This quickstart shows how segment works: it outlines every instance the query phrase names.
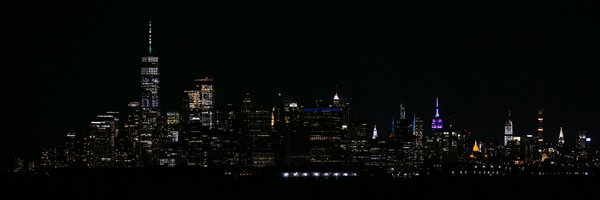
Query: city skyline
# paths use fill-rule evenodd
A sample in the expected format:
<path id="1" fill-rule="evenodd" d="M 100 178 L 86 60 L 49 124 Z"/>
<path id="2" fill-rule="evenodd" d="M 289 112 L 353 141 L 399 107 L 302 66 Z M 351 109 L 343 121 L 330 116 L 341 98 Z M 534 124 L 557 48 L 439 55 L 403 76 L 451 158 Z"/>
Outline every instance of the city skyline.
<path id="1" fill-rule="evenodd" d="M 250 92 L 257 102 L 269 106 L 280 92 L 309 102 L 318 99 L 329 100 L 336 91 L 342 97 L 353 98 L 353 116 L 377 124 L 380 137 L 391 131 L 388 124 L 399 111 L 398 106 L 404 103 L 410 116 L 416 111 L 427 123 L 434 115 L 433 98 L 440 96 L 440 114 L 445 122 L 448 118 L 478 136 L 502 141 L 507 111 L 512 111 L 515 135 L 535 132 L 538 108 L 544 108 L 545 132 L 552 141 L 557 140 L 560 127 L 564 127 L 565 141 L 569 141 L 580 130 L 587 130 L 593 138 L 598 129 L 593 122 L 583 120 L 593 118 L 593 99 L 593 93 L 581 86 L 591 87 L 593 79 L 586 71 L 598 63 L 592 61 L 580 63 L 581 71 L 561 76 L 562 68 L 550 63 L 556 60 L 554 53 L 564 53 L 567 58 L 577 58 L 588 54 L 567 54 L 563 49 L 574 48 L 579 40 L 573 39 L 549 48 L 550 53 L 539 53 L 534 60 L 545 64 L 538 64 L 523 57 L 517 57 L 533 66 L 523 74 L 514 73 L 516 84 L 501 79 L 513 75 L 495 67 L 514 70 L 525 66 L 505 66 L 511 63 L 502 59 L 490 68 L 476 70 L 477 66 L 459 67 L 471 57 L 484 60 L 478 64 L 491 62 L 502 53 L 488 52 L 482 55 L 473 50 L 483 46 L 468 48 L 464 55 L 455 55 L 439 52 L 440 56 L 427 56 L 406 52 L 412 49 L 421 53 L 440 47 L 449 51 L 454 44 L 442 42 L 444 33 L 449 33 L 453 39 L 461 38 L 467 46 L 478 42 L 468 40 L 456 31 L 443 31 L 430 37 L 417 37 L 417 45 L 426 45 L 432 40 L 440 44 L 432 44 L 431 48 L 407 48 L 403 50 L 386 50 L 388 43 L 370 37 L 384 36 L 394 42 L 404 43 L 421 31 L 414 32 L 402 39 L 366 28 L 359 32 L 361 36 L 354 36 L 350 33 L 341 34 L 342 39 L 332 36 L 353 29 L 354 23 L 402 32 L 399 27 L 406 23 L 376 23 L 381 14 L 370 20 L 355 19 L 335 30 L 326 26 L 337 24 L 333 14 L 323 14 L 326 20 L 304 33 L 292 25 L 312 26 L 302 18 L 276 12 L 274 18 L 264 18 L 251 10 L 228 18 L 215 12 L 203 18 L 182 22 L 170 20 L 194 18 L 190 9 L 173 16 L 166 14 L 150 15 L 148 11 L 158 9 L 151 6 L 140 15 L 119 14 L 130 17 L 118 22 L 116 16 L 100 23 L 86 26 L 75 20 L 58 23 L 48 20 L 48 38 L 33 34 L 33 42 L 39 41 L 42 47 L 33 47 L 43 61 L 31 60 L 33 55 L 16 57 L 27 60 L 28 68 L 23 70 L 33 72 L 34 76 L 25 79 L 41 86 L 40 96 L 32 94 L 14 95 L 25 98 L 9 100 L 9 114 L 22 118 L 45 119 L 30 128 L 23 122 L 10 123 L 9 134 L 4 145 L 7 158 L 28 152 L 22 148 L 34 148 L 56 143 L 68 132 L 84 128 L 94 115 L 110 110 L 123 111 L 129 101 L 136 101 L 137 80 L 135 71 L 139 70 L 139 58 L 143 55 L 141 38 L 146 20 L 152 19 L 156 28 L 154 32 L 157 55 L 161 57 L 161 104 L 165 103 L 162 112 L 178 110 L 185 89 L 194 79 L 208 76 L 215 77 L 217 105 L 241 104 L 244 93 Z M 559 34 L 571 35 L 543 18 L 553 13 L 545 13 L 529 22 L 517 23 L 524 35 L 530 35 L 535 48 L 540 48 L 558 37 L 545 35 L 540 38 L 534 35 L 549 29 Z M 514 46 L 504 51 L 513 51 L 526 40 L 513 35 L 496 42 L 501 35 L 488 32 L 477 34 L 467 30 L 466 32 L 479 36 L 480 42 L 488 42 L 492 49 L 504 45 Z M 229 33 L 217 42 L 211 43 L 209 37 L 189 37 L 205 29 L 201 28 L 186 32 L 185 27 L 203 24 Z M 235 39 L 219 49 L 219 54 L 207 49 L 200 51 L 203 62 L 190 62 L 195 56 L 188 51 L 199 50 L 204 42 L 213 46 L 229 39 Z M 394 52 L 405 62 L 394 59 L 372 63 L 387 66 L 379 69 L 363 59 L 384 58 L 380 55 L 372 56 L 371 51 L 379 53 Z M 258 35 L 272 32 L 278 33 L 299 31 L 299 33 L 275 37 L 288 46 L 266 41 L 268 37 Z M 500 19 L 495 26 L 501 32 L 515 34 L 519 32 L 516 27 L 504 24 L 508 19 Z M 371 38 L 360 45 L 346 50 L 346 38 Z M 227 31 L 230 25 L 235 25 L 233 31 L 246 30 L 253 34 L 249 38 Z M 11 110 L 28 105 L 37 105 L 37 98 L 47 106 L 37 109 Z M 216 23 L 245 17 L 256 20 L 245 23 Z M 459 17 L 452 25 L 466 19 L 468 25 L 477 26 L 481 21 Z M 105 57 L 99 52 L 122 48 L 128 48 Z M 97 36 L 109 42 L 95 41 L 95 37 L 75 36 L 79 32 Z M 260 42 L 288 52 L 281 54 L 262 46 Z M 59 31 L 61 26 L 75 34 L 64 38 Z M 74 51 L 92 47 L 88 52 L 98 54 L 84 56 Z M 58 51 L 48 55 L 43 47 L 58 47 Z M 85 15 L 91 19 L 102 19 L 99 12 Z M 292 67 L 286 69 L 276 68 L 278 61 Z M 547 65 L 559 67 L 559 69 L 549 67 L 547 72 L 536 69 Z M 294 48 L 301 64 L 291 64 L 294 59 Z M 270 27 L 275 22 L 288 25 L 281 28 Z M 510 94 L 511 88 L 517 94 L 507 97 L 492 93 Z M 309 46 L 299 47 L 298 41 L 307 41 Z M 16 90 L 25 88 L 9 89 L 9 94 L 18 94 Z M 568 18 L 557 22 L 566 24 L 572 20 Z M 67 15 L 58 15 L 55 19 L 67 19 Z M 365 44 L 370 51 L 358 51 Z M 41 77 L 44 72 L 57 78 Z M 416 23 L 426 22 L 404 16 Z M 57 67 L 53 69 L 42 68 L 46 64 Z M 132 27 L 130 32 L 122 31 L 125 26 Z M 564 81 L 567 86 L 559 85 L 554 81 Z M 598 30 L 594 29 L 584 34 L 592 35 Z M 401 75 L 404 70 L 415 76 Z M 404 63 L 413 59 L 420 60 L 415 63 Z M 18 73 L 16 77 L 24 77 L 25 72 Z M 30 143 L 27 138 L 33 138 L 37 143 Z M 472 15 L 481 13 L 463 10 Z M 206 34 L 214 37 L 219 31 Z M 79 64 L 92 67 L 80 69 Z M 290 20 L 278 22 L 278 17 Z M 241 50 L 235 50 L 239 44 L 243 44 Z M 409 46 L 396 44 L 393 48 Z M 27 53 L 32 49 L 20 47 Z M 76 53 L 73 58 L 65 52 Z M 72 24 L 84 27 L 69 28 Z M 349 10 L 342 10 L 347 18 Z M 350 9 L 357 5 L 344 5 Z M 255 33 L 248 28 L 258 28 Z M 314 49 L 323 44 L 322 50 Z M 395 81 L 404 78 L 411 81 Z M 530 16 L 522 11 L 521 16 Z M 19 27 L 28 30 L 37 28 Z M 266 66 L 257 66 L 267 61 Z M 584 26 L 575 24 L 576 29 Z M 188 37 L 177 38 L 178 34 Z M 63 69 L 60 63 L 67 63 Z M 387 11 L 381 7 L 377 11 Z M 320 55 L 330 55 L 319 59 Z M 237 63 L 243 67 L 233 67 Z"/>

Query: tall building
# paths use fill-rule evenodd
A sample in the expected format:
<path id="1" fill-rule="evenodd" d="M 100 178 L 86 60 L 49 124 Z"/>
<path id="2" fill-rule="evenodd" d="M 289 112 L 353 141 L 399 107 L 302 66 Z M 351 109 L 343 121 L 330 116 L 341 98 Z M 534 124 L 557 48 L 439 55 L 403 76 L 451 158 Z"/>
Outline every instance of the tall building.
<path id="1" fill-rule="evenodd" d="M 335 107 L 312 107 L 303 109 L 303 128 L 308 134 L 308 139 L 309 163 L 317 165 L 340 165 L 345 163 L 346 161 L 348 151 L 345 148 L 344 140 L 346 135 L 342 128 L 342 123 L 343 113 L 341 108 Z"/>
<path id="2" fill-rule="evenodd" d="M 336 92 L 333 98 L 333 107 L 337 107 L 342 109 L 342 115 L 343 113 L 342 120 L 342 127 L 344 130 L 348 129 L 348 128 L 350 124 L 350 98 L 340 98 Z"/>
<path id="3" fill-rule="evenodd" d="M 436 112 L 435 116 L 432 120 L 432 130 L 435 132 L 439 132 L 443 128 L 443 124 L 441 116 L 440 118 L 439 109 L 438 99 L 436 96 L 436 104 L 435 108 Z"/>
<path id="4" fill-rule="evenodd" d="M 415 136 L 415 142 L 417 146 L 423 146 L 423 133 L 424 125 L 423 121 L 419 116 L 418 118 L 415 112 L 413 115 L 413 124 L 412 122 L 413 133 Z"/>
<path id="5" fill-rule="evenodd" d="M 118 167 L 133 167 L 142 166 L 141 159 L 143 153 L 142 144 L 140 141 L 140 131 L 142 116 L 141 110 L 139 102 L 129 102 L 128 107 L 127 118 L 123 126 L 123 130 L 121 134 L 119 134 L 117 141 L 117 157 L 115 162 Z"/>
<path id="6" fill-rule="evenodd" d="M 354 166 L 362 166 L 370 161 L 370 145 L 371 143 L 369 139 L 368 132 L 368 126 L 366 122 L 353 122 L 350 128 L 350 135 L 349 146 L 351 158 L 351 164 Z"/>
<path id="7" fill-rule="evenodd" d="M 543 113 L 543 109 L 538 109 L 537 120 L 537 133 L 536 138 L 538 142 L 543 142 L 544 140 L 543 134 L 544 130 L 543 125 L 544 117 Z"/>
<path id="8" fill-rule="evenodd" d="M 414 141 L 414 134 L 411 130 L 411 125 L 410 121 L 406 118 L 406 110 L 403 105 L 404 104 L 400 104 L 399 114 L 397 118 L 393 124 L 394 126 L 392 127 L 393 131 L 396 135 L 396 138 L 401 140 L 405 140 L 409 138 Z"/>
<path id="9" fill-rule="evenodd" d="M 278 101 L 275 107 L 274 118 L 275 116 L 275 131 L 279 137 L 280 147 L 277 153 L 277 159 L 283 162 L 286 166 L 300 166 L 305 165 L 308 161 L 308 136 L 303 131 L 303 106 L 299 100 L 279 94 L 278 97 Z"/>
<path id="10" fill-rule="evenodd" d="M 188 115 L 188 120 L 198 120 L 202 127 L 206 128 L 211 129 L 215 128 L 215 110 L 214 87 L 214 79 L 207 77 L 199 79 L 195 79 L 193 88 L 185 91 L 187 94 L 187 100 L 186 104 Z"/>
<path id="11" fill-rule="evenodd" d="M 390 170 L 397 170 L 401 171 L 412 170 L 417 168 L 417 158 L 418 150 L 416 144 L 416 134 L 413 127 L 413 123 L 406 117 L 406 110 L 403 104 L 400 104 L 399 112 L 397 117 L 392 128 L 395 135 L 395 137 L 388 137 L 389 139 L 387 146 L 387 160 Z"/>
<path id="12" fill-rule="evenodd" d="M 113 167 L 114 161 L 115 139 L 119 133 L 118 125 L 119 121 L 118 116 L 119 112 L 106 112 L 105 114 L 97 115 L 95 119 L 90 122 L 90 129 L 89 134 L 86 138 L 86 142 L 87 150 L 86 155 L 88 167 Z"/>
<path id="13" fill-rule="evenodd" d="M 372 139 L 375 140 L 378 138 L 378 134 L 377 129 L 375 124 L 372 132 Z"/>
<path id="14" fill-rule="evenodd" d="M 563 130 L 561 126 L 560 129 L 558 141 L 558 145 L 561 147 L 563 146 L 565 142 L 564 137 Z"/>
<path id="15" fill-rule="evenodd" d="M 576 160 L 584 160 L 588 158 L 588 142 L 592 141 L 591 140 L 591 139 L 587 137 L 587 131 L 583 130 L 578 132 L 578 136 L 576 142 L 576 149 L 575 147 L 576 153 Z"/>
<path id="16" fill-rule="evenodd" d="M 68 132 L 66 136 L 66 140 L 64 150 L 63 148 L 64 160 L 64 166 L 69 167 L 75 167 L 77 160 L 78 160 L 77 155 L 78 155 L 77 148 L 77 142 L 76 133 L 74 132 Z"/>
<path id="17" fill-rule="evenodd" d="M 153 146 L 154 140 L 159 131 L 157 127 L 160 115 L 159 100 L 159 80 L 158 57 L 154 55 L 152 47 L 152 29 L 151 22 L 149 22 L 148 54 L 142 58 L 141 77 L 141 122 L 139 139 L 142 146 L 142 162 L 147 165 L 151 165 L 156 164 L 155 146 Z"/>
<path id="18" fill-rule="evenodd" d="M 169 143 L 177 143 L 179 142 L 181 126 L 180 114 L 177 112 L 167 112 L 167 124 L 166 128 L 167 130 L 168 136 L 170 139 Z"/>
<path id="19" fill-rule="evenodd" d="M 227 167 L 233 167 L 240 166 L 243 160 L 242 160 L 240 152 L 241 146 L 240 147 L 241 133 L 241 125 L 240 106 L 233 106 L 232 104 L 228 104 L 216 110 L 216 123 L 217 131 L 221 134 L 221 138 L 223 147 L 223 165 Z"/>
<path id="20" fill-rule="evenodd" d="M 513 124 L 510 118 L 511 117 L 511 113 L 509 110 L 508 114 L 508 118 L 505 124 L 504 139 L 504 146 L 506 146 L 509 144 L 509 140 L 511 143 L 513 140 Z"/>
<path id="21" fill-rule="evenodd" d="M 221 140 L 222 134 L 217 134 L 215 101 L 214 97 L 214 79 L 206 76 L 205 78 L 195 79 L 192 88 L 186 91 L 184 115 L 181 121 L 184 121 L 185 139 L 187 144 L 188 158 L 188 165 L 208 167 L 218 164 L 222 164 L 222 158 L 220 155 L 222 149 Z"/>

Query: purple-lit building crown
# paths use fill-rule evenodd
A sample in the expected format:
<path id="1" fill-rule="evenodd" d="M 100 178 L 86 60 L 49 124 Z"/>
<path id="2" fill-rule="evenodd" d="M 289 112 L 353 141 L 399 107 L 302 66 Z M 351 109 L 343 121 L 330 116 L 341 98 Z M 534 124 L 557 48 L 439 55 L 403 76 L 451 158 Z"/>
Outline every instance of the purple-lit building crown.
<path id="1" fill-rule="evenodd" d="M 443 128 L 443 123 L 441 118 L 439 114 L 439 108 L 438 99 L 436 96 L 436 109 L 435 107 L 436 112 L 435 116 L 432 120 L 432 129 L 435 130 L 439 130 Z"/>

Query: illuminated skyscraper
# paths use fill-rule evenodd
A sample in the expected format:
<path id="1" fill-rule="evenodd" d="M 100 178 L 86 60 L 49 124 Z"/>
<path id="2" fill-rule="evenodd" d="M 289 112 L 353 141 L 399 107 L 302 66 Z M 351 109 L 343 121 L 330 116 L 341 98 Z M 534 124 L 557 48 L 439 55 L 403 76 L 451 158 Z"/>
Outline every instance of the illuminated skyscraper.
<path id="1" fill-rule="evenodd" d="M 166 129 L 167 129 L 168 136 L 170 139 L 169 143 L 175 143 L 179 142 L 180 131 L 181 129 L 180 116 L 178 112 L 167 112 L 167 125 Z"/>
<path id="2" fill-rule="evenodd" d="M 105 114 L 97 115 L 96 119 L 90 122 L 90 131 L 86 139 L 86 145 L 87 147 L 86 156 L 88 163 L 88 167 L 112 167 L 114 163 L 115 137 L 116 138 L 119 132 L 118 125 L 119 120 L 118 117 L 119 112 L 106 112 Z"/>
<path id="3" fill-rule="evenodd" d="M 186 106 L 189 113 L 188 118 L 189 121 L 198 120 L 202 127 L 207 127 L 205 128 L 211 129 L 215 128 L 215 114 L 214 91 L 214 79 L 207 77 L 203 78 L 194 80 L 194 84 L 193 89 L 184 91 L 187 93 L 187 104 Z"/>
<path id="4" fill-rule="evenodd" d="M 340 107 L 340 99 L 337 93 L 336 92 L 333 98 L 333 106 L 338 107 Z"/>
<path id="5" fill-rule="evenodd" d="M 342 130 L 342 123 L 343 113 L 341 108 L 335 107 L 305 107 L 303 110 L 303 128 L 308 134 L 308 143 L 307 141 L 309 163 L 317 165 L 340 165 L 346 162 L 347 154 L 346 145 L 344 139 L 346 135 L 346 132 Z"/>
<path id="6" fill-rule="evenodd" d="M 127 118 L 123 126 L 124 129 L 121 134 L 119 134 L 117 142 L 117 158 L 116 163 L 118 167 L 128 167 L 141 166 L 142 164 L 140 159 L 142 156 L 142 145 L 140 141 L 141 111 L 139 102 L 129 102 L 128 107 Z"/>
<path id="7" fill-rule="evenodd" d="M 77 149 L 77 142 L 76 133 L 74 132 L 68 132 L 66 136 L 66 140 L 65 147 L 63 151 L 64 157 L 64 166 L 69 167 L 75 167 L 76 161 L 78 160 L 77 157 L 78 154 Z"/>
<path id="8" fill-rule="evenodd" d="M 350 124 L 350 98 L 340 98 L 337 93 L 336 92 L 333 98 L 333 107 L 337 107 L 342 109 L 343 116 L 342 117 L 342 129 L 347 130 Z"/>
<path id="9" fill-rule="evenodd" d="M 538 142 L 542 142 L 544 141 L 543 134 L 544 130 L 543 125 L 544 117 L 543 113 L 543 109 L 538 109 L 537 122 L 537 134 L 536 138 Z"/>
<path id="10" fill-rule="evenodd" d="M 558 141 L 559 146 L 563 147 L 561 146 L 564 145 L 565 141 L 564 140 L 564 136 L 562 127 L 560 127 L 560 129 Z"/>
<path id="11" fill-rule="evenodd" d="M 379 137 L 378 136 L 376 125 L 374 125 L 372 136 L 372 139 L 375 140 Z"/>
<path id="12" fill-rule="evenodd" d="M 216 151 L 216 147 L 220 146 L 220 136 L 213 133 L 216 132 L 215 117 L 216 113 L 214 99 L 214 79 L 207 77 L 195 80 L 192 89 L 185 91 L 186 95 L 185 110 L 185 137 L 187 142 L 188 158 L 188 165 L 200 166 L 207 167 L 213 164 L 212 161 L 216 161 L 216 159 L 208 159 L 221 152 Z"/>
<path id="13" fill-rule="evenodd" d="M 436 106 L 435 108 L 436 112 L 435 116 L 432 120 L 432 128 L 434 132 L 439 132 L 443 128 L 443 124 L 441 116 L 440 118 L 439 109 L 438 99 L 436 96 Z"/>
<path id="14" fill-rule="evenodd" d="M 509 110 L 508 117 L 508 118 L 505 124 L 504 139 L 504 143 L 505 147 L 507 145 L 509 141 L 513 141 L 513 124 L 511 120 L 510 121 L 511 114 Z"/>
<path id="15" fill-rule="evenodd" d="M 142 156 L 143 163 L 151 165 L 155 163 L 156 156 L 154 155 L 153 148 L 154 138 L 158 131 L 157 129 L 158 119 L 160 115 L 159 100 L 159 80 L 158 57 L 154 56 L 152 49 L 152 31 L 151 22 L 149 22 L 149 26 L 148 55 L 143 57 L 142 56 L 141 79 L 141 119 L 140 135 L 139 139 L 143 149 Z"/>
<path id="16" fill-rule="evenodd" d="M 415 112 L 413 115 L 413 124 L 412 122 L 413 133 L 415 136 L 415 142 L 417 146 L 423 146 L 423 131 L 424 125 L 423 121 L 419 116 L 418 118 Z"/>

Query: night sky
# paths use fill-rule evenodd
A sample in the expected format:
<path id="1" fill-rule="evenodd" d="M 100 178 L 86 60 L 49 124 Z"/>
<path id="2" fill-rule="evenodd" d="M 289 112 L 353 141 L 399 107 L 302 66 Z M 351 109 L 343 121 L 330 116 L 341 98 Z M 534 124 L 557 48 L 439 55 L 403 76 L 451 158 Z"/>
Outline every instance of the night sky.
<path id="1" fill-rule="evenodd" d="M 572 143 L 577 130 L 588 130 L 594 141 L 600 134 L 598 96 L 600 56 L 600 6 L 587 2 L 580 4 L 539 3 L 523 4 L 442 4 L 431 2 L 386 4 L 335 2 L 264 2 L 259 4 L 234 2 L 150 3 L 138 1 L 131 3 L 59 3 L 11 7 L 7 18 L 0 18 L 2 26 L 2 91 L 3 118 L 0 130 L 0 166 L 11 167 L 15 156 L 31 159 L 39 158 L 40 147 L 62 144 L 67 131 L 83 132 L 95 114 L 111 110 L 125 112 L 127 103 L 139 100 L 139 68 L 147 47 L 147 21 L 153 21 L 153 48 L 160 59 L 161 87 L 161 106 L 163 111 L 179 110 L 184 90 L 190 86 L 193 79 L 208 76 L 216 78 L 216 104 L 234 103 L 240 105 L 244 92 L 250 92 L 258 104 L 270 106 L 278 92 L 310 102 L 317 99 L 330 100 L 337 89 L 341 97 L 352 97 L 353 117 L 377 123 L 381 134 L 388 132 L 391 119 L 398 111 L 399 104 L 404 102 L 410 115 L 417 111 L 429 127 L 434 113 L 434 98 L 440 96 L 441 117 L 447 120 L 450 116 L 457 126 L 470 130 L 475 138 L 501 141 L 507 111 L 512 110 L 515 134 L 532 133 L 535 129 L 537 107 L 545 109 L 546 135 L 552 141 L 556 141 L 559 126 L 564 126 L 567 141 Z"/>

